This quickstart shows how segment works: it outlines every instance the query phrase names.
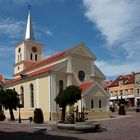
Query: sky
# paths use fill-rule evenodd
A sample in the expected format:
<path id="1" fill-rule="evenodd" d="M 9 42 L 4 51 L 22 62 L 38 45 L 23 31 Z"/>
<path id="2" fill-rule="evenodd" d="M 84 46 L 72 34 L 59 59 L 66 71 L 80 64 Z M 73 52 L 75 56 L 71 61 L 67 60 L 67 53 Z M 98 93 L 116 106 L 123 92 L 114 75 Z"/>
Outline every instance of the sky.
<path id="1" fill-rule="evenodd" d="M 42 43 L 45 45 L 44 52 L 44 58 L 48 57 L 63 50 L 74 46 L 82 42 L 84 42 L 92 52 L 96 55 L 97 59 L 95 63 L 105 75 L 109 79 L 113 79 L 120 75 L 128 74 L 132 72 L 140 72 L 140 9 L 140 0 L 73 0 L 0 0 L 0 73 L 6 78 L 12 78 L 13 74 L 13 66 L 15 63 L 15 55 L 14 53 L 16 44 L 24 39 L 27 18 L 28 12 L 28 4 L 32 5 L 32 20 L 35 37 L 37 41 Z"/>

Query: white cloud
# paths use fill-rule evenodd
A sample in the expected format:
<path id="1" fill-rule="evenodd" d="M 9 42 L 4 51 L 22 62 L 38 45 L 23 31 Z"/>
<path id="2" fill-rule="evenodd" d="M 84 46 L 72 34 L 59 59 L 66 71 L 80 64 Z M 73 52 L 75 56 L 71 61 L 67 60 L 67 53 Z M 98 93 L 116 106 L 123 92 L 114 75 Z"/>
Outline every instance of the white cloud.
<path id="1" fill-rule="evenodd" d="M 106 40 L 105 44 L 107 44 L 106 47 L 109 47 L 111 56 L 117 56 L 112 59 L 108 61 L 98 61 L 97 63 L 101 69 L 103 69 L 104 73 L 108 76 L 118 75 L 128 73 L 132 71 L 140 71 L 139 61 L 140 61 L 139 53 L 140 51 L 140 23 L 139 25 L 140 17 L 140 1 L 138 0 L 133 0 L 135 1 L 129 0 L 83 0 L 83 3 L 85 7 L 85 16 L 97 27 L 101 34 L 105 39 Z"/>
<path id="2" fill-rule="evenodd" d="M 118 1 L 112 0 L 83 0 L 84 5 L 86 8 L 85 16 L 92 22 L 96 24 L 97 28 L 99 29 L 101 33 L 105 38 L 108 43 L 108 46 L 112 46 L 112 47 L 114 50 L 117 44 L 119 49 L 124 48 L 128 55 L 126 59 L 133 58 L 133 55 L 137 55 L 137 51 L 138 53 L 140 50 L 139 45 L 140 47 L 140 40 L 139 42 L 140 34 L 140 23 L 139 25 L 140 17 L 140 1 L 138 0 L 133 1 L 129 0 L 121 1 L 123 0 L 116 0 Z"/>
<path id="3" fill-rule="evenodd" d="M 23 31 L 24 27 L 23 29 L 24 23 L 23 21 L 17 21 L 13 19 L 7 18 L 5 19 L 0 19 L 0 34 L 4 34 L 9 36 L 11 38 L 16 38 L 21 35 L 22 32 L 25 32 Z"/>
<path id="4" fill-rule="evenodd" d="M 135 33 L 135 30 L 139 27 L 139 23 L 138 22 L 140 19 L 140 12 L 138 12 L 140 7 L 140 1 L 136 0 L 132 2 L 129 0 L 121 1 L 123 0 L 83 0 L 83 2 L 86 8 L 86 12 L 85 14 L 88 19 L 96 24 L 98 28 L 105 37 L 107 40 L 111 45 L 119 41 L 125 40 L 132 35 L 131 34 L 131 33 Z"/>
<path id="5" fill-rule="evenodd" d="M 49 30 L 48 29 L 45 33 L 47 34 L 45 35 L 52 36 L 53 36 L 53 33 Z"/>
<path id="6" fill-rule="evenodd" d="M 127 63 L 123 64 L 113 64 L 103 61 L 97 61 L 95 62 L 98 67 L 102 70 L 104 74 L 108 77 L 120 75 L 123 75 L 128 74 L 135 70 L 135 72 L 139 71 L 140 67 L 140 65 L 136 63 L 131 64 Z"/>

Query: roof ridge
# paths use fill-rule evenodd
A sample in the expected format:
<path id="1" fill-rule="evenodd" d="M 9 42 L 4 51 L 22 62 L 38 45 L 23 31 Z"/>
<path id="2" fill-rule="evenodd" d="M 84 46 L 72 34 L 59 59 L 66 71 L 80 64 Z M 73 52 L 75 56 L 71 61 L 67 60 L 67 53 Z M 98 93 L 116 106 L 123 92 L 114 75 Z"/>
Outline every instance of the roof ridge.
<path id="1" fill-rule="evenodd" d="M 59 58 L 60 56 L 63 56 L 66 53 L 66 51 L 60 52 L 53 55 L 47 58 L 45 58 L 45 59 L 41 60 L 39 62 L 33 64 L 21 72 L 29 71 L 28 70 L 36 68 L 38 66 L 42 64 L 45 63 L 45 62 L 48 63 L 50 61 L 54 59 Z M 47 61 L 48 61 L 48 62 Z"/>

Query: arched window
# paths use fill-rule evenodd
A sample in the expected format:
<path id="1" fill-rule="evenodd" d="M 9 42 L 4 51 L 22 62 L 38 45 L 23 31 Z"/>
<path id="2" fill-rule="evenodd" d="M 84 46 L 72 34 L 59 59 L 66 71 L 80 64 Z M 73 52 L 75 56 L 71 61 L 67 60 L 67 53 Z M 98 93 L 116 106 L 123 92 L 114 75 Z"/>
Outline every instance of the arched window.
<path id="1" fill-rule="evenodd" d="M 30 60 L 34 59 L 33 58 L 32 52 L 30 55 Z"/>
<path id="2" fill-rule="evenodd" d="M 21 102 L 21 107 L 24 108 L 24 90 L 23 86 L 21 86 L 20 91 L 21 95 L 21 99 L 20 97 L 21 101 L 20 104 Z"/>
<path id="3" fill-rule="evenodd" d="M 35 56 L 35 61 L 37 61 L 37 53 Z"/>
<path id="4" fill-rule="evenodd" d="M 62 91 L 64 87 L 63 88 L 64 84 L 63 80 L 59 80 L 59 91 Z"/>
<path id="5" fill-rule="evenodd" d="M 30 98 L 31 108 L 34 108 L 34 88 L 33 84 L 30 84 Z"/>
<path id="6" fill-rule="evenodd" d="M 101 100 L 99 100 L 99 108 L 103 107 L 102 106 Z"/>
<path id="7" fill-rule="evenodd" d="M 91 100 L 91 109 L 95 108 L 94 107 L 94 100 Z"/>

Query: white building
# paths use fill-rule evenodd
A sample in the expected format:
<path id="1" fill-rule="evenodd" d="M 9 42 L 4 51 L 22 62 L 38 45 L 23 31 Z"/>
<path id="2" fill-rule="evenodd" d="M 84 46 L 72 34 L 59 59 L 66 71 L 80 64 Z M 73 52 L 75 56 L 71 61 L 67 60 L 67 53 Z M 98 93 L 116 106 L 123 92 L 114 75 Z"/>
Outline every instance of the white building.
<path id="1" fill-rule="evenodd" d="M 82 43 L 64 51 L 42 60 L 42 49 L 43 47 L 42 43 L 38 43 L 34 38 L 34 34 L 32 26 L 31 19 L 30 8 L 29 11 L 27 23 L 26 32 L 24 40 L 17 44 L 15 48 L 15 56 L 14 75 L 14 79 L 6 83 L 5 88 L 14 88 L 18 93 L 22 95 L 22 99 L 23 107 L 21 110 L 21 118 L 27 118 L 33 115 L 34 108 L 41 108 L 43 112 L 44 117 L 46 121 L 51 120 L 60 120 L 60 111 L 59 107 L 54 100 L 58 93 L 60 89 L 64 89 L 65 87 L 70 85 L 74 85 L 78 86 L 82 88 L 82 99 L 78 103 L 79 111 L 83 106 L 87 109 L 88 115 L 88 119 L 92 119 L 102 117 L 109 117 L 109 97 L 104 88 L 104 83 L 105 77 L 104 75 L 95 64 L 96 57 L 90 49 L 83 43 Z M 16 117 L 18 117 L 18 112 L 15 112 Z"/>

